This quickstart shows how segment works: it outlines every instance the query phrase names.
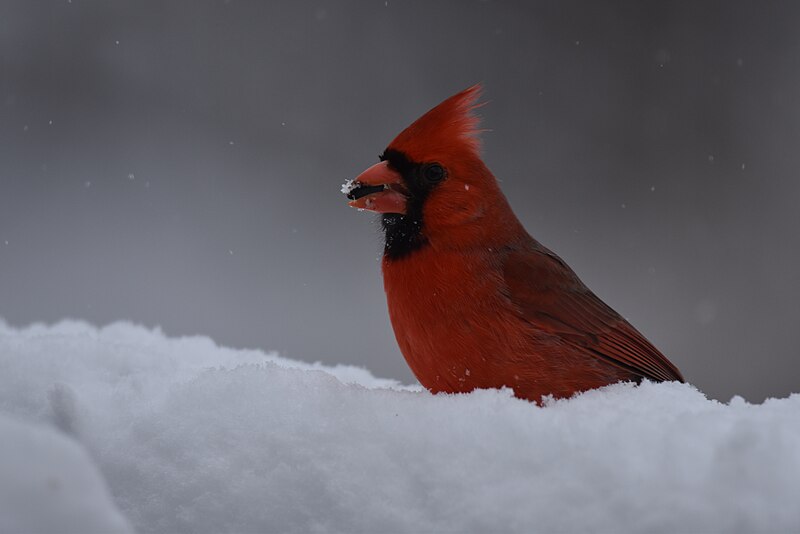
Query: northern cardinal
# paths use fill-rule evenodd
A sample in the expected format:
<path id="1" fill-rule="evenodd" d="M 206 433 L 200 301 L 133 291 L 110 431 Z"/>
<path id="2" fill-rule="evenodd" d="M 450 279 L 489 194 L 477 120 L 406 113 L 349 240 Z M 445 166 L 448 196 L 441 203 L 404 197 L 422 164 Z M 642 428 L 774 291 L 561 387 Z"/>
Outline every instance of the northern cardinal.
<path id="1" fill-rule="evenodd" d="M 564 261 L 529 235 L 513 213 L 494 176 L 480 159 L 476 110 L 481 89 L 476 85 L 448 98 L 405 129 L 388 145 L 377 163 L 343 186 L 352 207 L 381 213 L 385 240 L 382 268 L 390 318 L 399 347 L 418 381 L 432 392 L 468 392 L 477 388 L 511 388 L 516 396 L 539 403 L 547 394 L 558 398 L 621 381 L 684 381 L 680 371 L 629 323 L 590 291 Z"/>

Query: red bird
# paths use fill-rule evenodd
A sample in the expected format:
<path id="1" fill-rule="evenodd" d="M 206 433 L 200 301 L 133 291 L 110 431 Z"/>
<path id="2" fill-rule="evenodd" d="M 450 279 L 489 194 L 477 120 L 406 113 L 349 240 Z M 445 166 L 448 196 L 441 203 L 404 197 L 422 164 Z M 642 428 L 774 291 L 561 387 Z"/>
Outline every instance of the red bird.
<path id="1" fill-rule="evenodd" d="M 401 351 L 419 382 L 432 392 L 467 392 L 477 388 L 511 387 L 517 397 L 539 402 L 543 396 L 569 397 L 576 393 L 621 381 L 684 381 L 678 369 L 630 324 L 590 291 L 564 261 L 529 235 L 513 213 L 495 178 L 479 157 L 477 106 L 481 88 L 477 85 L 452 96 L 419 118 L 390 143 L 378 162 L 342 188 L 354 207 L 381 213 L 385 240 L 382 268 L 390 318 Z"/>

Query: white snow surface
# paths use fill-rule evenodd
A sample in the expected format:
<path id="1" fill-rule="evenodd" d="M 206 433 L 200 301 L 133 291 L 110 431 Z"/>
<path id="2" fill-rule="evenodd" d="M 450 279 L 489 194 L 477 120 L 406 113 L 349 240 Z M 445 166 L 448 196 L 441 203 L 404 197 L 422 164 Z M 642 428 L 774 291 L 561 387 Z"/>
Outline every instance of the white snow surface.
<path id="1" fill-rule="evenodd" d="M 16 329 L 0 322 L 0 532 L 238 532 L 800 532 L 800 394 L 752 406 L 736 396 L 728 405 L 707 399 L 692 386 L 674 383 L 619 384 L 540 407 L 512 397 L 509 391 L 480 391 L 467 395 L 436 395 L 375 377 L 361 368 L 302 363 L 259 351 L 226 349 L 203 337 L 171 338 L 158 331 L 121 322 L 102 328 L 74 321 Z"/>
<path id="2" fill-rule="evenodd" d="M 115 505 L 97 468 L 81 445 L 56 430 L 45 426 L 18 422 L 0 413 L 0 504 L 0 533 L 81 532 L 129 533 L 133 530 Z"/>

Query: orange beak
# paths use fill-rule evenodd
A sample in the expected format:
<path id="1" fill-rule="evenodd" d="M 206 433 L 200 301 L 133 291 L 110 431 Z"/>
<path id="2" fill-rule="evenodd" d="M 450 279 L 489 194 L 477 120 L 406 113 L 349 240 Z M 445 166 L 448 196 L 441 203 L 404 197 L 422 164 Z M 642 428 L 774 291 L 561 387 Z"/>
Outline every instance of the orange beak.
<path id="1" fill-rule="evenodd" d="M 350 199 L 349 206 L 356 208 L 381 213 L 391 213 L 406 214 L 407 191 L 400 173 L 390 168 L 387 161 L 383 161 L 370 167 L 353 180 L 346 182 L 342 188 L 342 192 Z"/>

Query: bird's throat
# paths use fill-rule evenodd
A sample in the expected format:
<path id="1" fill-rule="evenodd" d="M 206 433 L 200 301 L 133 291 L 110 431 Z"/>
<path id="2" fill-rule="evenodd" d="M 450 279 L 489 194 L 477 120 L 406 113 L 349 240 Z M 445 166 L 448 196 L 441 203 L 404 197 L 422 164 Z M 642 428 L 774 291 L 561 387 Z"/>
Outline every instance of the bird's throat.
<path id="1" fill-rule="evenodd" d="M 406 214 L 384 214 L 382 218 L 382 226 L 385 236 L 384 257 L 389 261 L 399 260 L 407 257 L 428 244 L 423 232 L 423 223 L 421 214 L 417 209 L 412 209 Z"/>

